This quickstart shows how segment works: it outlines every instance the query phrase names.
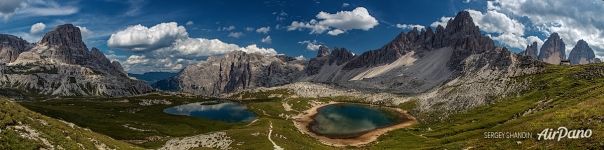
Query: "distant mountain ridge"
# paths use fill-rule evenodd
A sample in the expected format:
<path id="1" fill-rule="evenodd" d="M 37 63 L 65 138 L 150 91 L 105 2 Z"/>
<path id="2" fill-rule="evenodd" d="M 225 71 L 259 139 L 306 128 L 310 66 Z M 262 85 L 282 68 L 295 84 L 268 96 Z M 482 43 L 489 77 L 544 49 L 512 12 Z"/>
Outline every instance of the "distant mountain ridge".
<path id="1" fill-rule="evenodd" d="M 146 73 L 138 74 L 132 73 L 128 73 L 128 76 L 133 77 L 137 79 L 142 80 L 148 83 L 149 84 L 153 84 L 161 80 L 167 79 L 174 76 L 178 74 L 179 73 L 167 72 L 144 72 Z"/>
<path id="2" fill-rule="evenodd" d="M 587 42 L 583 40 L 579 40 L 575 46 L 568 55 L 568 59 L 566 56 L 565 44 L 562 38 L 559 37 L 558 33 L 552 33 L 545 42 L 542 46 L 540 51 L 537 51 L 537 42 L 533 42 L 531 45 L 527 45 L 527 48 L 521 52 L 521 55 L 530 57 L 551 64 L 558 65 L 567 62 L 571 65 L 579 65 L 583 64 L 598 63 L 602 61 L 596 57 L 594 51 L 589 46 Z"/>

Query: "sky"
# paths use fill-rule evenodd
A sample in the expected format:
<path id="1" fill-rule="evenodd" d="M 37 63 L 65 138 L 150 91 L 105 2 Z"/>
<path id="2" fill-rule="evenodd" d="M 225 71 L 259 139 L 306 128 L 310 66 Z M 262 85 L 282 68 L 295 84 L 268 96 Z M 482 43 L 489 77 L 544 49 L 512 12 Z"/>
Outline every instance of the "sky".
<path id="1" fill-rule="evenodd" d="M 475 22 L 484 34 L 490 36 L 499 46 L 503 46 L 515 52 L 520 52 L 530 43 L 537 42 L 541 45 L 551 33 L 556 32 L 564 39 L 567 55 L 578 40 L 585 39 L 601 59 L 604 55 L 604 1 L 600 0 L 410 0 L 350 0 L 260 0 L 236 1 L 218 0 L 190 1 L 180 0 L 1 0 L 0 5 L 0 33 L 16 35 L 32 43 L 39 41 L 44 34 L 58 25 L 69 23 L 79 27 L 89 48 L 96 47 L 102 50 L 110 60 L 119 61 L 128 72 L 137 73 L 156 71 L 178 72 L 186 66 L 204 61 L 209 56 L 219 55 L 232 51 L 241 51 L 262 53 L 270 55 L 282 54 L 302 59 L 309 59 L 315 56 L 319 46 L 338 47 L 346 48 L 357 54 L 380 48 L 399 34 L 410 30 L 415 27 L 420 29 L 434 28 L 438 25 L 443 25 L 459 11 L 469 11 Z"/>

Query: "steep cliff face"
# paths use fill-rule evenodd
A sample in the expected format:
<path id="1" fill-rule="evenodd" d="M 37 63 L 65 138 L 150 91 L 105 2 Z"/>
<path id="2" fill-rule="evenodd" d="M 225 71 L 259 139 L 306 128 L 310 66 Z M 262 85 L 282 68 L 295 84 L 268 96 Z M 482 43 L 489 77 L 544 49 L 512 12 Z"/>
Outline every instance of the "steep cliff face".
<path id="1" fill-rule="evenodd" d="M 239 51 L 234 51 L 221 56 L 215 56 L 209 57 L 207 61 L 195 65 L 189 66 L 182 71 L 176 76 L 170 79 L 158 82 L 157 85 L 164 83 L 170 85 L 169 88 L 176 88 L 183 92 L 205 95 L 216 95 L 227 92 L 257 87 L 268 87 L 290 83 L 295 81 L 304 75 L 304 61 L 300 60 L 290 59 L 272 55 L 267 55 L 255 53 L 247 53 Z"/>
<path id="2" fill-rule="evenodd" d="M 583 40 L 579 40 L 575 46 L 571 51 L 569 54 L 569 60 L 572 65 L 583 64 L 595 63 L 597 62 L 594 51 L 590 48 L 587 42 Z"/>
<path id="3" fill-rule="evenodd" d="M 521 54 L 524 56 L 528 56 L 534 59 L 538 59 L 538 44 L 537 42 L 533 42 L 531 45 L 527 45 L 527 47 Z"/>
<path id="4" fill-rule="evenodd" d="M 565 44 L 561 38 L 559 37 L 558 33 L 552 33 L 549 38 L 546 40 L 541 48 L 539 55 L 539 59 L 544 62 L 551 64 L 560 64 L 560 62 L 566 58 L 565 48 Z"/>
<path id="5" fill-rule="evenodd" d="M 328 47 L 322 46 L 318 52 L 317 57 L 310 59 L 306 66 L 305 71 L 307 75 L 314 75 L 320 72 L 321 68 L 325 65 L 332 65 L 339 66 L 347 62 L 353 58 L 354 58 L 354 56 L 351 52 L 344 48 L 336 48 L 332 50 L 331 51 Z"/>
<path id="6" fill-rule="evenodd" d="M 61 25 L 45 35 L 40 42 L 30 49 L 22 53 L 11 63 L 0 65 L 0 87 L 21 90 L 46 95 L 81 96 L 123 96 L 146 93 L 154 90 L 142 81 L 134 80 L 130 79 L 124 71 L 119 63 L 109 61 L 101 51 L 93 47 L 90 52 L 82 40 L 80 30 L 76 27 L 70 24 Z"/>
<path id="7" fill-rule="evenodd" d="M 19 55 L 20 54 L 25 51 L 30 49 L 32 45 L 26 41 L 18 37 L 12 35 L 0 34 L 0 64 L 5 63 L 9 63 L 15 61 Z"/>
<path id="8" fill-rule="evenodd" d="M 414 29 L 409 32 L 400 34 L 390 42 L 379 49 L 366 52 L 360 55 L 350 58 L 350 61 L 337 64 L 318 63 L 321 58 L 319 57 L 309 63 L 310 73 L 304 80 L 324 83 L 337 84 L 341 86 L 371 90 L 385 91 L 397 93 L 421 93 L 433 88 L 456 76 L 463 70 L 465 66 L 463 61 L 469 56 L 486 52 L 495 48 L 494 43 L 490 38 L 481 35 L 478 27 L 474 24 L 472 19 L 468 12 L 460 12 L 455 18 L 449 21 L 446 28 L 441 26 L 437 27 L 435 32 L 430 28 L 421 31 Z M 320 65 L 324 65 L 321 67 L 316 67 Z"/>

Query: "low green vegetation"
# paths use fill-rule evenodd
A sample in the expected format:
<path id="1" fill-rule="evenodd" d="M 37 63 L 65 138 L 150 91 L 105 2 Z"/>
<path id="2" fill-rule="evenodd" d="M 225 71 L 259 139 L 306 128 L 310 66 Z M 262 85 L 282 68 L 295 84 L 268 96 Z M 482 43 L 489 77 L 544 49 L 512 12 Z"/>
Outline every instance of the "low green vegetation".
<path id="1" fill-rule="evenodd" d="M 79 125 L 97 132 L 105 134 L 117 139 L 128 141 L 147 148 L 156 148 L 160 146 L 171 137 L 177 137 L 188 136 L 205 133 L 212 131 L 226 130 L 237 124 L 232 124 L 183 116 L 176 116 L 163 113 L 163 109 L 172 106 L 194 102 L 212 100 L 194 97 L 188 98 L 178 97 L 180 98 L 157 96 L 158 95 L 128 98 L 120 98 L 102 99 L 93 98 L 89 99 L 75 98 L 70 98 L 42 101 L 22 102 L 21 104 L 30 109 L 54 118 L 59 118 Z M 170 104 L 156 104 L 146 105 L 141 103 L 154 100 L 170 102 Z"/>
<path id="2" fill-rule="evenodd" d="M 0 149 L 67 149 L 96 149 L 101 148 L 124 149 L 140 149 L 135 146 L 125 142 L 115 140 L 105 135 L 98 134 L 83 128 L 35 113 L 21 106 L 14 102 L 9 101 L 5 98 L 0 98 Z"/>
<path id="3" fill-rule="evenodd" d="M 596 64 L 581 66 L 549 66 L 544 73 L 519 77 L 514 80 L 530 80 L 530 89 L 516 96 L 501 98 L 492 104 L 475 108 L 452 115 L 445 120 L 435 121 L 429 117 L 437 117 L 438 113 L 422 116 L 425 121 L 408 128 L 393 131 L 381 136 L 379 140 L 359 149 L 462 149 L 469 148 L 484 149 L 504 147 L 508 149 L 598 149 L 604 146 L 604 106 L 604 87 L 604 65 Z M 310 137 L 299 132 L 293 124 L 291 117 L 309 109 L 313 103 L 334 101 L 347 102 L 360 102 L 360 100 L 349 97 L 303 98 L 295 96 L 290 90 L 268 90 L 256 93 L 245 92 L 232 97 L 244 99 L 239 100 L 258 116 L 256 120 L 249 123 L 226 123 L 182 116 L 169 115 L 162 112 L 164 108 L 182 104 L 212 100 L 208 98 L 199 97 L 151 95 L 123 98 L 86 98 L 72 97 L 20 102 L 23 106 L 46 115 L 68 121 L 102 134 L 146 148 L 158 148 L 171 138 L 196 135 L 217 131 L 226 131 L 233 142 L 230 146 L 235 149 L 272 149 L 273 145 L 267 138 L 272 123 L 272 139 L 277 145 L 286 149 L 337 149 L 322 144 Z M 559 141 L 539 141 L 536 134 L 547 128 L 557 128 L 562 126 L 571 129 L 591 129 L 593 133 L 592 137 L 587 139 L 563 139 Z M 484 138 L 486 132 L 532 132 L 532 138 L 524 139 L 492 139 Z M 10 148 L 26 149 L 36 148 L 35 142 L 18 142 L 29 139 L 12 140 L 1 141 L 6 145 L 15 146 Z M 408 111 L 417 108 L 418 99 L 395 106 Z M 140 105 L 144 100 L 166 100 L 171 104 Z M 19 137 L 12 131 L 3 131 L 1 136 Z M 128 148 L 128 144 L 112 140 L 120 149 L 123 144 Z"/>
<path id="4" fill-rule="evenodd" d="M 532 80 L 530 89 L 520 96 L 504 98 L 493 104 L 476 108 L 454 115 L 443 121 L 437 122 L 421 123 L 411 128 L 395 131 L 379 138 L 380 142 L 370 146 L 376 149 L 392 148 L 403 149 L 460 149 L 469 148 L 486 149 L 490 148 L 523 149 L 597 149 L 604 146 L 604 127 L 601 123 L 604 119 L 604 108 L 598 106 L 604 103 L 604 74 L 600 71 L 604 71 L 604 64 L 571 67 L 563 66 L 550 66 L 544 73 L 516 78 L 522 80 Z M 572 129 L 590 129 L 594 132 L 592 138 L 582 139 L 563 139 L 559 141 L 549 141 L 537 140 L 537 134 L 547 128 L 556 128 L 565 127 Z M 485 132 L 532 132 L 532 138 L 524 139 L 493 139 L 485 138 Z"/>

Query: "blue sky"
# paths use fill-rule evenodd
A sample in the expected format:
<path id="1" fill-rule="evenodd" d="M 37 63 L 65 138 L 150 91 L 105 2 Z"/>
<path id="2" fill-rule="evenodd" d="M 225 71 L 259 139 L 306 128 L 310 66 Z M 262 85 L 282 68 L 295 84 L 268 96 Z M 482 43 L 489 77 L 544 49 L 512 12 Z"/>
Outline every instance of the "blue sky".
<path id="1" fill-rule="evenodd" d="M 0 3 L 0 32 L 17 35 L 31 42 L 38 40 L 48 31 L 60 24 L 71 23 L 83 29 L 85 41 L 89 48 L 98 47 L 111 59 L 118 60 L 131 72 L 162 71 L 178 71 L 187 65 L 203 61 L 207 56 L 220 54 L 230 50 L 258 51 L 270 53 L 274 52 L 291 56 L 302 56 L 308 59 L 314 57 L 317 44 L 331 47 L 345 47 L 357 54 L 381 47 L 402 31 L 409 30 L 408 26 L 418 26 L 429 27 L 443 17 L 452 17 L 460 10 L 471 10 L 476 23 L 480 26 L 484 33 L 492 36 L 501 46 L 505 46 L 515 51 L 519 51 L 529 43 L 533 41 L 543 42 L 551 32 L 561 32 L 569 51 L 578 39 L 601 39 L 604 35 L 601 15 L 594 15 L 603 11 L 604 4 L 597 0 L 586 0 L 584 5 L 575 5 L 577 9 L 549 10 L 541 7 L 548 4 L 550 8 L 563 7 L 566 1 L 540 0 L 533 2 L 493 1 L 489 2 L 477 0 L 419 0 L 411 1 L 389 0 L 374 1 L 364 0 L 343 1 L 335 0 L 313 0 L 305 1 L 295 0 L 235 1 L 213 0 L 196 1 L 174 0 L 169 1 L 161 0 L 76 0 L 72 1 L 9 0 Z M 581 21 L 588 21 L 589 30 L 580 32 L 574 31 L 569 27 Z M 140 30 L 156 39 L 127 39 Z M 598 53 L 604 46 L 603 40 L 591 42 L 587 40 Z M 559 15 L 544 19 L 545 13 L 555 13 Z M 579 11 L 591 12 L 593 16 L 576 16 L 584 12 Z M 577 21 L 566 21 L 563 17 L 573 18 Z M 528 5 L 520 7 L 513 3 L 520 3 Z M 294 22 L 300 23 L 305 26 L 295 26 Z M 321 11 L 325 17 L 318 18 Z"/>

